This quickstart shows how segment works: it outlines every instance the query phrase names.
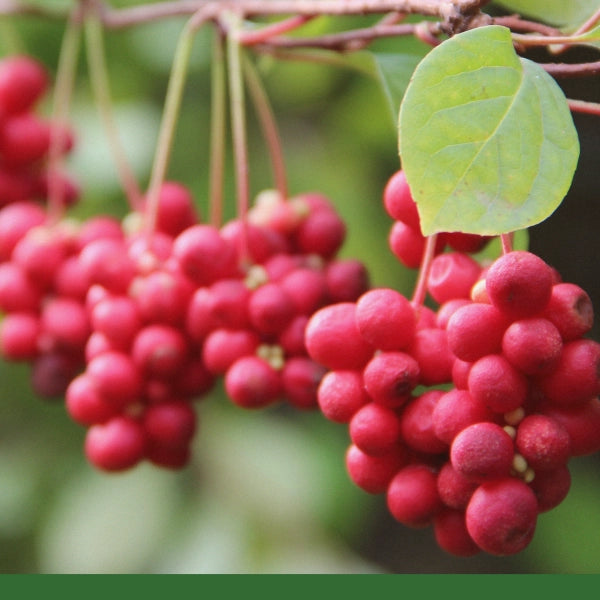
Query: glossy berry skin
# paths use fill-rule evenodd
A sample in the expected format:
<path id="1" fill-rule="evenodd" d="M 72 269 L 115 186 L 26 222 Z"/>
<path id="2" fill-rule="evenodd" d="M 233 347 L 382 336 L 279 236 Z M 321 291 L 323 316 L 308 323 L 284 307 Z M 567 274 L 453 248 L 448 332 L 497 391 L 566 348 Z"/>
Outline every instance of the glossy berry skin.
<path id="1" fill-rule="evenodd" d="M 503 478 L 484 483 L 475 491 L 466 509 L 466 523 L 468 532 L 477 545 L 484 551 L 497 556 L 504 556 L 516 554 L 525 548 L 533 538 L 537 522 L 538 504 L 534 493 L 528 485 L 515 478 Z"/>
<path id="2" fill-rule="evenodd" d="M 391 408 L 398 408 L 407 402 L 419 381 L 420 370 L 417 361 L 408 354 L 400 352 L 383 352 L 374 356 L 365 367 L 363 374 L 365 389 L 374 402 L 378 403 Z"/>
<path id="3" fill-rule="evenodd" d="M 91 426 L 86 433 L 84 448 L 85 454 L 91 464 L 104 471 L 122 471 L 133 467 L 143 459 L 146 447 L 146 438 L 141 424 L 132 418 L 124 416 L 116 416 L 105 423 Z"/>
<path id="4" fill-rule="evenodd" d="M 427 286 L 428 291 L 435 301 L 441 304 L 449 300 L 459 298 L 469 298 L 472 287 L 479 277 L 481 272 L 481 267 L 477 261 L 467 254 L 458 252 L 441 253 L 432 260 Z"/>
<path id="5" fill-rule="evenodd" d="M 356 308 L 354 303 L 348 302 L 330 305 L 320 309 L 312 315 L 306 326 L 305 337 L 306 348 L 310 357 L 317 362 L 330 369 L 361 369 L 372 356 L 374 349 L 361 335 L 356 324 Z"/>
<path id="6" fill-rule="evenodd" d="M 486 274 L 486 290 L 490 300 L 502 313 L 513 319 L 535 316 L 544 310 L 550 299 L 555 278 L 553 269 L 540 258 L 534 254 L 526 251 L 513 251 L 503 255 L 492 264 Z"/>
<path id="7" fill-rule="evenodd" d="M 401 426 L 400 419 L 394 410 L 378 404 L 370 402 L 358 410 L 353 416 L 349 424 L 349 433 L 353 444 L 369 455 L 381 455 L 391 452 L 400 440 L 401 432 Z"/>
<path id="8" fill-rule="evenodd" d="M 392 219 L 403 222 L 409 227 L 420 232 L 420 220 L 416 204 L 413 198 L 403 170 L 397 170 L 389 179 L 384 189 L 383 196 L 383 202 L 385 210 Z"/>
<path id="9" fill-rule="evenodd" d="M 0 111 L 5 114 L 15 114 L 31 110 L 36 102 L 44 95 L 48 86 L 48 76 L 45 69 L 40 62 L 26 55 L 14 55 L 3 59 L 0 63 Z"/>
<path id="10" fill-rule="evenodd" d="M 402 411 L 400 419 L 402 438 L 405 444 L 416 451 L 433 454 L 444 452 L 448 448 L 447 444 L 436 436 L 433 424 L 432 415 L 439 400 L 445 393 L 441 390 L 432 389 L 409 401 Z"/>
<path id="11" fill-rule="evenodd" d="M 569 341 L 577 339 L 585 335 L 593 327 L 594 313 L 592 303 L 588 294 L 580 286 L 566 282 L 560 282 L 553 286 L 550 299 L 541 316 L 551 321 L 559 331 L 563 341 Z"/>
<path id="12" fill-rule="evenodd" d="M 437 543 L 442 549 L 451 554 L 456 556 L 467 557 L 476 555 L 482 551 L 475 543 L 468 532 L 465 521 L 465 515 L 464 511 L 449 508 L 445 508 L 435 515 L 433 522 L 434 535 Z"/>
<path id="13" fill-rule="evenodd" d="M 396 520 L 408 527 L 419 528 L 429 525 L 438 511 L 443 507 L 437 491 L 436 473 L 424 464 L 410 464 L 400 470 L 391 481 L 387 490 L 387 503 L 389 511 Z"/>
<path id="14" fill-rule="evenodd" d="M 232 402 L 240 407 L 248 409 L 262 408 L 280 399 L 282 391 L 282 385 L 279 373 L 264 360 L 255 356 L 245 356 L 233 363 L 225 375 L 225 389 Z"/>
<path id="15" fill-rule="evenodd" d="M 502 348 L 502 339 L 508 323 L 501 311 L 492 305 L 483 303 L 470 303 L 457 309 L 450 317 L 446 328 L 449 348 L 456 357 L 464 361 L 474 362 L 485 355 L 499 353 Z"/>
<path id="16" fill-rule="evenodd" d="M 387 288 L 378 288 L 366 292 L 356 301 L 356 322 L 361 335 L 376 348 L 382 350 L 402 350 L 408 348 L 412 343 L 416 329 L 416 317 L 414 309 L 409 300 L 394 290 Z"/>
<path id="17" fill-rule="evenodd" d="M 363 387 L 362 376 L 360 372 L 349 370 L 334 370 L 326 373 L 321 380 L 317 393 L 317 398 L 320 410 L 327 419 L 337 423 L 348 423 L 352 417 L 359 409 L 370 401 L 369 397 Z"/>
<path id="18" fill-rule="evenodd" d="M 397 446 L 393 451 L 386 454 L 376 456 L 367 454 L 355 445 L 351 444 L 348 449 L 345 456 L 346 468 L 351 480 L 359 487 L 370 494 L 380 494 L 385 492 L 392 478 L 408 461 L 408 453 L 401 446 Z"/>

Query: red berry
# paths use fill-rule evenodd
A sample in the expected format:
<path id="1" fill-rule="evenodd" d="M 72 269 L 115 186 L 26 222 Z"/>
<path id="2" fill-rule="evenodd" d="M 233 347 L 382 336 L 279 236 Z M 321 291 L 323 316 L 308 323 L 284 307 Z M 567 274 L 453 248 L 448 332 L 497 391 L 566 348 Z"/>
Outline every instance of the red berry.
<path id="1" fill-rule="evenodd" d="M 432 417 L 435 407 L 440 399 L 445 393 L 441 390 L 429 390 L 409 401 L 402 411 L 400 419 L 402 438 L 406 445 L 416 451 L 431 454 L 441 453 L 448 449 L 448 444 L 441 440 L 435 433 Z"/>
<path id="2" fill-rule="evenodd" d="M 458 433 L 450 446 L 450 457 L 453 467 L 468 478 L 479 481 L 498 478 L 509 475 L 513 463 L 514 451 L 513 441 L 509 434 L 497 424 L 489 422 L 482 422 L 470 425 Z"/>
<path id="3" fill-rule="evenodd" d="M 446 506 L 457 509 L 465 509 L 473 493 L 480 484 L 472 478 L 469 478 L 455 468 L 449 460 L 443 465 L 438 474 L 437 483 L 437 487 L 440 498 Z"/>
<path id="4" fill-rule="evenodd" d="M 384 288 L 369 290 L 356 301 L 356 322 L 361 335 L 374 347 L 381 350 L 403 350 L 408 348 L 413 341 L 416 329 L 416 318 L 414 309 L 410 301 L 401 294 L 392 289 Z"/>
<path id="5" fill-rule="evenodd" d="M 361 369 L 373 355 L 374 349 L 361 335 L 358 329 L 355 316 L 356 310 L 355 304 L 347 302 L 329 305 L 320 309 L 312 315 L 307 324 L 305 332 L 305 341 L 307 350 L 310 357 L 317 362 L 330 369 Z"/>
<path id="6" fill-rule="evenodd" d="M 88 429 L 85 440 L 85 454 L 91 464 L 102 470 L 109 471 L 122 471 L 133 467 L 143 459 L 146 446 L 146 439 L 142 425 L 130 417 L 122 416 L 116 416 L 105 423 L 93 425 Z"/>
<path id="7" fill-rule="evenodd" d="M 391 218 L 397 221 L 401 221 L 416 231 L 420 231 L 420 219 L 416 203 L 413 198 L 403 170 L 399 170 L 389 178 L 383 192 L 383 202 L 385 210 Z"/>
<path id="8" fill-rule="evenodd" d="M 445 508 L 435 515 L 433 522 L 434 533 L 437 544 L 445 551 L 456 556 L 468 557 L 478 554 L 481 550 L 475 543 L 469 534 L 466 527 L 464 511 L 449 508 Z"/>
<path id="9" fill-rule="evenodd" d="M 440 304 L 455 298 L 469 298 L 471 290 L 481 273 L 481 267 L 477 261 L 467 254 L 458 252 L 442 253 L 435 257 L 432 262 L 427 283 L 427 288 L 433 299 Z"/>
<path id="10" fill-rule="evenodd" d="M 139 330 L 132 343 L 131 354 L 134 364 L 141 374 L 147 377 L 166 379 L 177 376 L 182 369 L 188 356 L 188 346 L 185 338 L 179 329 L 168 325 L 158 324 L 151 324 Z"/>
<path id="11" fill-rule="evenodd" d="M 365 388 L 368 394 L 375 402 L 391 408 L 399 407 L 407 402 L 419 381 L 420 371 L 418 362 L 410 355 L 400 352 L 383 352 L 374 356 L 365 367 L 363 375 Z"/>
<path id="12" fill-rule="evenodd" d="M 370 400 L 363 386 L 361 373 L 357 371 L 345 370 L 334 370 L 326 373 L 321 380 L 317 393 L 318 404 L 324 416 L 329 420 L 339 423 L 348 423 L 355 413 Z"/>
<path id="13" fill-rule="evenodd" d="M 12 114 L 28 111 L 33 108 L 34 104 L 43 96 L 47 89 L 49 80 L 45 67 L 38 60 L 26 55 L 15 55 L 4 58 L 0 63 L 0 108 L 3 113 Z"/>
<path id="14" fill-rule="evenodd" d="M 281 374 L 283 393 L 287 401 L 293 406 L 302 410 L 310 410 L 318 407 L 317 392 L 320 382 L 326 371 L 325 367 L 321 366 L 307 357 L 298 356 L 289 358 L 285 362 Z"/>
<path id="15" fill-rule="evenodd" d="M 262 408 L 279 400 L 282 392 L 282 386 L 280 374 L 263 359 L 255 356 L 245 356 L 234 362 L 225 374 L 225 389 L 230 399 L 237 405 L 243 408 L 250 409 Z"/>
<path id="16" fill-rule="evenodd" d="M 527 251 L 513 251 L 503 255 L 492 264 L 487 272 L 486 279 L 486 290 L 491 302 L 507 316 L 514 319 L 533 316 L 543 311 L 550 299 L 555 278 L 553 269 L 539 257 Z"/>
<path id="17" fill-rule="evenodd" d="M 499 556 L 513 555 L 527 547 L 533 537 L 536 527 L 538 508 L 536 497 L 528 485 L 514 478 L 504 478 L 484 483 L 475 491 L 466 510 L 466 523 L 468 532 L 477 545 L 485 552 Z"/>
<path id="18" fill-rule="evenodd" d="M 549 471 L 537 471 L 533 480 L 529 485 L 536 497 L 538 504 L 538 512 L 546 512 L 559 505 L 567 496 L 571 486 L 571 474 L 566 464 Z"/>
<path id="19" fill-rule="evenodd" d="M 118 414 L 118 408 L 105 401 L 87 374 L 80 374 L 72 380 L 69 384 L 65 394 L 65 407 L 70 417 L 77 423 L 88 426 L 105 422 Z"/>
<path id="20" fill-rule="evenodd" d="M 38 340 L 41 328 L 39 318 L 35 313 L 25 312 L 13 312 L 4 316 L 0 322 L 0 353 L 5 360 L 14 361 L 27 361 L 32 360 L 38 355 Z"/>
<path id="21" fill-rule="evenodd" d="M 173 400 L 150 406 L 144 412 L 142 423 L 146 436 L 151 444 L 174 447 L 187 446 L 196 432 L 196 414 L 192 406 L 187 402 L 180 400 Z"/>
<path id="22" fill-rule="evenodd" d="M 392 451 L 386 454 L 375 456 L 367 454 L 355 445 L 350 445 L 346 453 L 345 459 L 347 471 L 353 483 L 368 493 L 375 494 L 384 493 L 395 474 L 406 464 L 408 457 L 406 450 L 399 445 Z"/>
<path id="23" fill-rule="evenodd" d="M 399 442 L 401 435 L 400 419 L 394 410 L 370 401 L 355 412 L 349 423 L 349 433 L 353 444 L 369 455 L 381 455 L 392 451 Z"/>
<path id="24" fill-rule="evenodd" d="M 529 384 L 525 376 L 508 362 L 501 354 L 492 354 L 483 357 L 474 363 L 469 372 L 468 381 L 468 388 L 473 397 L 497 413 L 506 413 L 522 406 L 528 395 Z"/>
<path id="25" fill-rule="evenodd" d="M 533 414 L 525 417 L 518 425 L 515 443 L 517 450 L 526 460 L 529 466 L 537 473 L 541 470 L 552 470 L 566 464 L 570 456 L 570 438 L 568 432 L 560 422 L 546 415 Z"/>
<path id="26" fill-rule="evenodd" d="M 580 287 L 571 283 L 558 283 L 553 286 L 550 299 L 541 316 L 552 322 L 559 331 L 564 341 L 570 341 L 581 337 L 592 329 L 594 316 L 592 303 L 588 294 Z"/>
<path id="27" fill-rule="evenodd" d="M 389 511 L 396 520 L 408 527 L 419 528 L 429 525 L 438 511 L 443 507 L 437 491 L 436 473 L 424 464 L 411 464 L 401 469 L 392 479 L 387 490 L 387 503 Z"/>

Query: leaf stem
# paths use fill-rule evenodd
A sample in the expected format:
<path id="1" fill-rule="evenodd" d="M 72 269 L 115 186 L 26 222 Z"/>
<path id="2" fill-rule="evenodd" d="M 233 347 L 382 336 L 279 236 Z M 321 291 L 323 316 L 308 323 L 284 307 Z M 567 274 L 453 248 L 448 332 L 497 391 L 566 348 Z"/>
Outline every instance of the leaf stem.
<path id="1" fill-rule="evenodd" d="M 76 6 L 67 22 L 61 43 L 52 101 L 51 128 L 51 135 L 48 156 L 47 176 L 48 180 L 48 197 L 47 201 L 48 221 L 55 224 L 64 214 L 65 204 L 63 181 L 58 175 L 61 169 L 64 158 L 65 135 L 68 127 L 68 118 L 76 73 L 77 61 L 79 55 L 81 32 L 81 22 L 79 18 L 79 7 Z"/>
<path id="2" fill-rule="evenodd" d="M 102 23 L 98 16 L 97 10 L 91 10 L 86 13 L 85 22 L 86 44 L 89 74 L 95 100 L 104 125 L 110 149 L 117 171 L 120 182 L 131 210 L 140 210 L 142 203 L 142 195 L 132 169 L 128 161 L 122 144 L 119 137 L 118 128 L 115 121 L 105 54 Z"/>
<path id="3" fill-rule="evenodd" d="M 223 17 L 227 26 L 227 56 L 232 127 L 233 147 L 236 185 L 237 217 L 242 221 L 241 255 L 242 264 L 247 259 L 248 251 L 247 226 L 247 215 L 250 203 L 250 195 L 248 171 L 249 169 L 246 134 L 245 105 L 243 78 L 241 66 L 241 46 L 238 40 L 241 24 L 241 18 L 239 14 L 233 13 L 226 13 Z"/>
<path id="4" fill-rule="evenodd" d="M 412 297 L 412 303 L 415 309 L 423 306 L 426 297 L 428 280 L 432 262 L 435 255 L 435 249 L 437 241 L 437 234 L 432 235 L 427 237 L 424 251 L 419 270 L 419 274 Z"/>
<path id="5" fill-rule="evenodd" d="M 221 32 L 215 28 L 212 49 L 211 74 L 211 114 L 209 196 L 210 223 L 217 228 L 221 226 L 223 215 L 223 178 L 225 158 L 226 98 L 225 51 Z"/>
<path id="6" fill-rule="evenodd" d="M 267 142 L 272 163 L 275 186 L 283 199 L 287 199 L 288 195 L 288 190 L 285 167 L 283 157 L 283 150 L 276 122 L 268 96 L 265 91 L 255 66 L 247 56 L 243 56 L 243 70 L 247 85 L 249 90 L 261 124 L 264 136 Z"/>

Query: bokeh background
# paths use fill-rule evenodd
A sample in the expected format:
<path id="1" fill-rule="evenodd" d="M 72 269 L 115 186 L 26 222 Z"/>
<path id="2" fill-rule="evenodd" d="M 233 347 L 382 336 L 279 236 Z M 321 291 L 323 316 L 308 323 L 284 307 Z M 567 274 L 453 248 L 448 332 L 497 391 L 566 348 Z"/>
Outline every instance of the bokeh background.
<path id="1" fill-rule="evenodd" d="M 431 529 L 415 530 L 403 527 L 389 516 L 383 496 L 371 496 L 352 484 L 345 473 L 344 454 L 349 441 L 346 427 L 326 421 L 320 414 L 296 412 L 283 406 L 255 412 L 235 408 L 218 389 L 197 404 L 201 422 L 190 466 L 176 473 L 143 465 L 123 474 L 111 475 L 98 472 L 87 463 L 82 452 L 84 429 L 69 420 L 61 403 L 44 401 L 32 394 L 27 366 L 0 363 L 0 573 L 600 573 L 600 459 L 595 456 L 572 460 L 573 485 L 567 499 L 557 508 L 540 516 L 533 543 L 518 556 L 455 558 L 437 548 Z M 388 177 L 399 167 L 395 119 L 377 81 L 346 69 L 304 62 L 278 61 L 264 57 L 257 62 L 279 123 L 291 193 L 318 191 L 330 197 L 349 226 L 342 256 L 362 258 L 371 273 L 372 283 L 411 294 L 416 275 L 400 266 L 387 247 L 386 236 L 391 223 L 382 207 L 381 194 Z M 126 154 L 142 186 L 147 185 L 174 49 L 185 20 L 174 18 L 105 34 L 114 112 Z M 582 285 L 599 307 L 600 199 L 600 117 L 575 115 L 581 142 L 581 157 L 572 188 L 562 205 L 547 221 L 529 230 L 530 248 L 560 270 L 564 279 Z M 73 214 L 82 218 L 99 213 L 126 215 L 127 208 L 91 91 L 83 46 L 70 118 L 76 133 L 76 146 L 67 164 L 84 192 Z M 207 215 L 210 113 L 210 32 L 201 30 L 196 39 L 168 176 L 191 187 L 201 212 Z M 4 54 L 24 50 L 39 59 L 55 74 L 64 22 L 15 16 L 0 18 Z M 252 194 L 273 186 L 268 154 L 251 106 L 247 119 Z M 560 82 L 568 96 L 600 102 L 599 77 Z M 365 25 L 369 18 L 319 19 L 306 30 L 312 33 Z M 413 40 L 386 40 L 372 46 L 382 52 L 407 51 L 417 56 L 428 48 Z M 235 185 L 229 163 L 226 184 L 226 215 L 233 215 Z M 593 50 L 566 53 L 565 61 L 598 60 Z M 68 6 L 69 2 L 57 0 L 44 5 Z M 140 4 L 121 0 L 113 6 Z M 542 52 L 531 58 L 547 60 Z"/>

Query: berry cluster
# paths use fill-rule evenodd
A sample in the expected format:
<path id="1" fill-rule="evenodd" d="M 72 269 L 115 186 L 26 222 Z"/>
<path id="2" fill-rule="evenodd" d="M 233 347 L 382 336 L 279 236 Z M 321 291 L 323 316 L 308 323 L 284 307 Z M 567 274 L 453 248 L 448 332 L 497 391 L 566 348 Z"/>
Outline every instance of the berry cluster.
<path id="1" fill-rule="evenodd" d="M 48 197 L 51 184 L 60 188 L 61 200 L 69 206 L 78 200 L 79 189 L 69 176 L 55 169 L 50 174 L 48 166 L 51 144 L 57 144 L 59 154 L 69 153 L 73 146 L 73 136 L 71 131 L 63 127 L 53 126 L 50 121 L 37 114 L 36 109 L 48 91 L 49 77 L 44 67 L 37 60 L 25 55 L 12 55 L 0 60 L 0 208 L 15 202 L 43 201 Z"/>
<path id="2" fill-rule="evenodd" d="M 310 356 L 328 369 L 316 393 L 321 411 L 330 420 L 347 425 L 351 442 L 346 454 L 346 467 L 352 481 L 368 493 L 386 495 L 388 509 L 395 519 L 409 527 L 433 526 L 438 545 L 453 555 L 468 556 L 483 551 L 495 555 L 515 554 L 526 547 L 534 535 L 538 514 L 554 508 L 566 497 L 571 483 L 568 459 L 600 451 L 600 344 L 584 337 L 592 326 L 593 310 L 589 296 L 579 286 L 561 281 L 559 273 L 529 251 L 509 251 L 484 268 L 469 254 L 451 249 L 433 258 L 426 287 L 437 309 L 417 305 L 392 288 L 369 289 L 354 302 L 342 302 L 322 308 L 311 317 L 306 327 L 306 345 Z M 412 200 L 404 177 L 396 174 L 386 189 L 386 207 Z"/>
<path id="3" fill-rule="evenodd" d="M 370 286 L 367 272 L 361 261 L 335 258 L 345 238 L 345 226 L 328 199 L 318 194 L 307 194 L 284 200 L 273 191 L 261 194 L 245 220 L 235 219 L 219 228 L 200 222 L 191 193 L 181 184 L 169 180 L 159 189 L 155 226 L 150 234 L 145 227 L 149 205 L 121 219 L 100 215 L 80 224 L 67 219 L 49 224 L 42 206 L 22 201 L 0 210 L 0 245 L 4 257 L 0 267 L 0 351 L 6 360 L 31 362 L 33 390 L 45 397 L 65 397 L 67 414 L 86 428 L 85 453 L 92 465 L 111 472 L 130 468 L 145 459 L 165 468 L 181 468 L 189 461 L 190 443 L 198 426 L 193 401 L 205 395 L 219 376 L 231 401 L 244 408 L 260 408 L 284 399 L 300 409 L 317 408 L 316 390 L 325 369 L 306 355 L 303 330 L 311 314 L 328 303 L 355 300 Z"/>

